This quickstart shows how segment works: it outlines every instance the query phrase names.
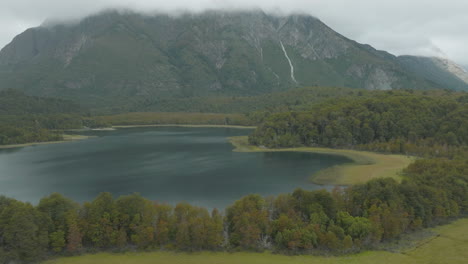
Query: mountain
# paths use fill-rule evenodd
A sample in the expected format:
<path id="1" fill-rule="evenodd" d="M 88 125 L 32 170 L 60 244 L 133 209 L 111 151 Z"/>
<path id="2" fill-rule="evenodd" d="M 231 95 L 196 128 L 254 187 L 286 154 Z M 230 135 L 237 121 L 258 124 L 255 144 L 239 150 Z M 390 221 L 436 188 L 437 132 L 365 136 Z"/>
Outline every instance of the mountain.
<path id="1" fill-rule="evenodd" d="M 447 59 L 442 58 L 438 58 L 440 64 L 443 69 L 445 69 L 456 76 L 464 82 L 468 84 L 468 71 L 465 67 L 455 63 L 456 62 L 451 61 Z"/>
<path id="2" fill-rule="evenodd" d="M 149 100 L 153 104 L 172 98 L 186 98 L 216 96 L 250 96 L 280 91 L 299 86 L 333 86 L 384 90 L 410 88 L 422 89 L 441 88 L 440 84 L 418 71 L 408 71 L 408 67 L 393 55 L 353 41 L 337 33 L 316 18 L 306 15 L 275 16 L 258 11 L 238 12 L 227 12 L 215 11 L 175 16 L 161 14 L 149 16 L 130 12 L 107 11 L 72 23 L 45 24 L 39 27 L 29 29 L 14 38 L 12 42 L 0 51 L 0 89 L 16 88 L 29 94 L 73 99 L 85 106 L 95 108 L 108 108 L 118 112 L 124 104 L 130 111 L 133 106 Z"/>
<path id="3" fill-rule="evenodd" d="M 461 66 L 445 58 L 431 57 L 407 56 L 400 56 L 399 59 L 404 68 L 413 73 L 421 76 L 445 88 L 457 90 L 468 90 L 468 72 Z"/>

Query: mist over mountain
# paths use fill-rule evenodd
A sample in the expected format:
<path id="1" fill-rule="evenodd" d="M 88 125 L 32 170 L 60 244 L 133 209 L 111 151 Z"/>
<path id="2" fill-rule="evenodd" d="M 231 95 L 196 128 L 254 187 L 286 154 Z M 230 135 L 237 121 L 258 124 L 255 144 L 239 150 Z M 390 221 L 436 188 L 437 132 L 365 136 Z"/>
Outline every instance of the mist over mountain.
<path id="1" fill-rule="evenodd" d="M 29 29 L 19 35 L 0 52 L 0 90 L 11 88 L 24 90 L 27 94 L 72 99 L 92 108 L 114 107 L 124 104 L 137 104 L 148 99 L 156 104 L 164 99 L 212 96 L 251 96 L 305 86 L 331 86 L 385 90 L 392 89 L 425 89 L 444 88 L 458 90 L 467 89 L 462 80 L 451 72 L 431 65 L 429 70 L 419 66 L 420 60 L 407 57 L 398 57 L 348 39 L 334 31 L 315 17 L 304 15 L 277 16 L 258 11 L 227 12 L 215 11 L 174 16 L 162 14 L 148 16 L 132 12 L 106 11 L 72 23 L 47 23 L 39 27 Z"/>
<path id="2" fill-rule="evenodd" d="M 447 59 L 435 57 L 406 56 L 405 56 L 400 56 L 399 59 L 404 67 L 410 72 L 419 75 L 444 87 L 457 90 L 468 90 L 468 74 L 465 68 Z"/>

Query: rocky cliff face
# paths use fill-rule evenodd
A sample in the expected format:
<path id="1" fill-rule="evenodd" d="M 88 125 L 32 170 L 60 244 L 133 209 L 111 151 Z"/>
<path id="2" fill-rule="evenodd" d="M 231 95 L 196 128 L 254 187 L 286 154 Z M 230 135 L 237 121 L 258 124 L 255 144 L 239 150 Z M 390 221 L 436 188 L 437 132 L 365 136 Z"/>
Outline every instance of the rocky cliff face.
<path id="1" fill-rule="evenodd" d="M 435 83 L 440 86 L 448 89 L 468 91 L 468 73 L 463 67 L 445 58 L 431 57 L 407 56 L 400 56 L 399 59 L 403 67 L 408 71 L 421 76 Z"/>
<path id="2" fill-rule="evenodd" d="M 457 64 L 456 63 L 445 58 L 432 58 L 435 63 L 441 68 L 451 73 L 460 79 L 468 85 L 468 74 L 467 70 L 463 67 Z"/>
<path id="3" fill-rule="evenodd" d="M 314 17 L 304 15 L 274 16 L 257 11 L 247 12 L 210 12 L 177 16 L 161 15 L 148 16 L 132 13 L 108 12 L 89 17 L 73 24 L 48 25 L 30 29 L 19 35 L 0 52 L 0 89 L 15 88 L 24 90 L 31 94 L 72 98 L 92 107 L 117 105 L 123 102 L 145 98 L 154 98 L 158 99 L 215 95 L 238 96 L 252 95 L 287 89 L 297 86 L 321 85 L 326 86 L 342 86 L 371 89 L 432 88 L 438 86 L 414 73 L 407 73 L 395 56 L 352 41 L 338 34 Z"/>

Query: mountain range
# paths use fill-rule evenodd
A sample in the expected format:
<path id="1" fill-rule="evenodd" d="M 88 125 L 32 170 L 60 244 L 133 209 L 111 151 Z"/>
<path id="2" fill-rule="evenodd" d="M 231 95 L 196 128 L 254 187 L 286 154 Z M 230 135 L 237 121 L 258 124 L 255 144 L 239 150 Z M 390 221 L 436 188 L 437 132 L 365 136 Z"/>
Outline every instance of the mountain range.
<path id="1" fill-rule="evenodd" d="M 137 106 L 143 103 L 157 105 L 161 102 L 176 98 L 231 97 L 260 95 L 304 86 L 328 86 L 386 90 L 393 89 L 437 89 L 468 90 L 468 74 L 459 66 L 445 59 L 410 56 L 396 56 L 349 39 L 334 31 L 318 19 L 308 15 L 277 16 L 258 11 L 231 12 L 211 11 L 196 14 L 170 15 L 166 14 L 146 15 L 128 11 L 106 11 L 75 22 L 65 23 L 46 23 L 38 27 L 29 29 L 17 36 L 0 51 L 0 89 L 19 89 L 31 95 L 56 97 L 74 100 L 87 107 L 96 108 L 117 108 L 121 105 Z"/>

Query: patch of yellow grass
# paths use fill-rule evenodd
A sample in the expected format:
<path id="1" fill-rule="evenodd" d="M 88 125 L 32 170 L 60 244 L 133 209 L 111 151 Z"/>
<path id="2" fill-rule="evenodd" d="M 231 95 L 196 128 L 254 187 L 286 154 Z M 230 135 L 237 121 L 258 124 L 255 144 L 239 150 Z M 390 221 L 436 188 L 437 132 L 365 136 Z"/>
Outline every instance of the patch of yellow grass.
<path id="1" fill-rule="evenodd" d="M 348 256 L 330 257 L 308 256 L 291 256 L 277 255 L 269 253 L 216 253 L 212 252 L 188 253 L 159 252 L 145 253 L 110 254 L 105 253 L 75 257 L 67 257 L 45 262 L 44 264 L 132 264 L 134 263 L 145 264 L 242 264 L 246 263 L 251 264 L 344 264 L 448 264 L 464 264 L 468 263 L 468 239 L 465 234 L 468 234 L 468 219 L 462 219 L 451 224 L 434 229 L 439 235 L 435 238 L 406 253 L 393 253 L 381 251 L 370 251 Z"/>
<path id="2" fill-rule="evenodd" d="M 309 152 L 344 156 L 353 161 L 346 164 L 331 167 L 321 171 L 311 176 L 312 182 L 319 184 L 348 185 L 363 183 L 375 178 L 386 177 L 390 177 L 400 181 L 401 179 L 400 172 L 414 161 L 414 157 L 410 157 L 402 155 L 389 155 L 363 151 L 335 149 L 303 147 L 295 148 L 273 149 L 267 149 L 249 145 L 246 136 L 232 137 L 228 139 L 235 147 L 234 151 L 245 152 L 275 152 L 282 151 Z"/>
<path id="3" fill-rule="evenodd" d="M 414 260 L 414 263 L 428 264 L 431 263 L 445 263 L 449 264 L 456 263 L 468 263 L 468 219 L 462 219 L 447 225 L 441 226 L 433 229 L 438 235 L 432 239 L 427 240 L 426 242 L 415 248 L 404 252 L 407 256 Z"/>

